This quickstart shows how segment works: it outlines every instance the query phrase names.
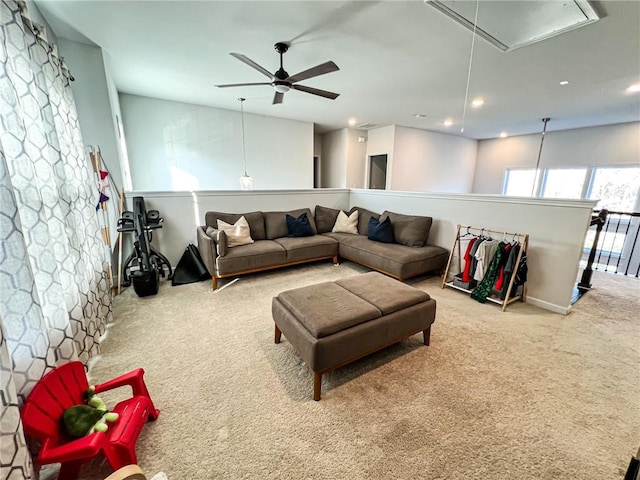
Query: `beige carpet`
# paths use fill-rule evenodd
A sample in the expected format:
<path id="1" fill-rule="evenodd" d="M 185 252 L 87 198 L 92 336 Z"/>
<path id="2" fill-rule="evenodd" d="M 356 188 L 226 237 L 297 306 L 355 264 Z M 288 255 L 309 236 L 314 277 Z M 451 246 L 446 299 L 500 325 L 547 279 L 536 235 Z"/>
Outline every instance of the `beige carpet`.
<path id="1" fill-rule="evenodd" d="M 275 346 L 270 308 L 272 296 L 286 289 L 363 273 L 366 269 L 347 262 L 337 268 L 326 262 L 249 276 L 214 294 L 208 282 L 177 287 L 164 283 L 157 297 L 137 298 L 131 288 L 115 300 L 115 320 L 103 345 L 103 355 L 92 371 L 93 382 L 102 381 L 141 365 L 145 369 L 148 386 L 161 413 L 159 420 L 146 426 L 138 442 L 139 463 L 150 475 L 163 470 L 170 480 L 203 479 L 349 479 L 619 479 L 640 443 L 640 281 L 601 274 L 594 276 L 595 289 L 578 302 L 570 316 L 556 315 L 519 302 L 503 313 L 495 304 L 479 304 L 458 291 L 440 289 L 440 278 L 421 278 L 409 283 L 430 293 L 439 302 L 429 348 L 421 345 L 421 335 L 324 376 L 322 401 L 312 401 L 312 375 L 286 340 Z M 84 468 L 81 479 L 102 479 L 110 473 L 107 464 L 95 462 Z M 110 396 L 104 396 L 108 404 L 116 401 Z"/>

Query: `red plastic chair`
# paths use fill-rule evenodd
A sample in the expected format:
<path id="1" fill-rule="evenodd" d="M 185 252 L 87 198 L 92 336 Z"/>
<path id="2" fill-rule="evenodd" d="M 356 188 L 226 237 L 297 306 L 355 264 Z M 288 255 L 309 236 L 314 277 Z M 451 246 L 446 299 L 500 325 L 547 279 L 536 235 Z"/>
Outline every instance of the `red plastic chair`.
<path id="1" fill-rule="evenodd" d="M 96 432 L 79 439 L 67 440 L 61 428 L 61 417 L 68 407 L 83 403 L 83 394 L 89 387 L 83 364 L 77 361 L 64 364 L 48 372 L 36 385 L 26 400 L 21 413 L 25 434 L 40 441 L 42 445 L 36 461 L 41 465 L 56 463 L 62 464 L 58 480 L 75 480 L 83 463 L 101 454 L 105 456 L 114 471 L 124 466 L 137 463 L 135 445 L 143 426 L 147 420 L 155 420 L 159 414 L 152 401 L 143 379 L 144 370 L 139 368 L 107 382 L 95 385 L 96 394 L 123 386 L 131 386 L 134 396 L 117 404 L 111 411 L 120 414 L 116 423 L 110 423 L 107 432 Z"/>

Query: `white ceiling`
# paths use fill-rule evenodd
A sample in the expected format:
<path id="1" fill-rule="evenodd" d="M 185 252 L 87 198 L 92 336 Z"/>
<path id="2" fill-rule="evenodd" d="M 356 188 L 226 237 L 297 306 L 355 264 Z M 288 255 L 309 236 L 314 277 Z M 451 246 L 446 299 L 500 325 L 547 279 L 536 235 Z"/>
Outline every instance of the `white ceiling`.
<path id="1" fill-rule="evenodd" d="M 540 132 L 543 117 L 552 117 L 547 130 L 557 130 L 640 120 L 640 94 L 627 94 L 626 87 L 640 81 L 640 1 L 590 2 L 601 18 L 598 22 L 505 54 L 481 38 L 476 38 L 468 99 L 483 97 L 486 103 L 481 109 L 467 108 L 464 133 L 460 133 L 472 33 L 423 1 L 347 2 L 323 1 L 199 1 L 74 1 L 42 0 L 35 2 L 58 36 L 101 46 L 107 57 L 119 92 L 239 110 L 238 97 L 246 97 L 245 108 L 247 112 L 312 122 L 320 132 L 346 127 L 349 118 L 376 125 L 394 124 L 449 133 L 472 138 L 494 138 L 504 131 L 512 135 Z M 273 91 L 270 86 L 217 89 L 216 84 L 268 81 L 266 77 L 228 54 L 232 52 L 242 53 L 274 73 L 278 67 L 278 56 L 272 45 L 279 41 L 292 42 L 284 61 L 285 68 L 291 75 L 332 59 L 341 70 L 305 81 L 301 84 L 342 94 L 334 101 L 296 91 L 286 93 L 283 105 L 272 105 Z M 455 120 L 449 129 L 441 123 L 446 117 Z M 479 22 L 488 0 L 480 0 Z M 558 84 L 563 79 L 571 83 L 565 87 Z M 426 114 L 425 118 L 415 119 L 417 113 Z"/>

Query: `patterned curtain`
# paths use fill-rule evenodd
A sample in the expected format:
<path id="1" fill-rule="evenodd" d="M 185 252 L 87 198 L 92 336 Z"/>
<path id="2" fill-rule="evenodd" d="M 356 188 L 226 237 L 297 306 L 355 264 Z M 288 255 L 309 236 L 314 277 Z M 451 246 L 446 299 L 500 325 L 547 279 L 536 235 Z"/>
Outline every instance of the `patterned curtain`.
<path id="1" fill-rule="evenodd" d="M 89 173 L 67 70 L 55 47 L 48 44 L 41 29 L 27 18 L 24 4 L 11 0 L 1 0 L 0 9 L 0 384 L 0 479 L 29 479 L 35 476 L 20 422 L 19 407 L 35 384 L 48 370 L 61 363 L 77 359 L 88 365 L 89 360 L 100 352 L 99 342 L 111 317 L 111 297 L 99 226 L 96 215 L 97 188 Z"/>

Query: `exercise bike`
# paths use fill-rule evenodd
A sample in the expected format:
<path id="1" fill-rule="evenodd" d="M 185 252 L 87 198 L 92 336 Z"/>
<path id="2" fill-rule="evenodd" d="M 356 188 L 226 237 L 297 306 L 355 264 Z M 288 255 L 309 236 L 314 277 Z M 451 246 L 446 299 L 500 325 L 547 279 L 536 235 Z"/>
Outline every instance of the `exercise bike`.
<path id="1" fill-rule="evenodd" d="M 159 278 L 167 275 L 168 279 L 172 279 L 173 273 L 172 266 L 167 258 L 151 245 L 153 230 L 162 228 L 164 220 L 157 210 L 146 211 L 143 197 L 133 197 L 133 211 L 124 211 L 118 222 L 118 231 L 125 233 L 134 233 L 133 250 L 124 263 L 122 286 L 133 285 L 135 293 L 140 297 L 158 294 Z M 164 272 L 166 266 L 168 273 Z"/>

